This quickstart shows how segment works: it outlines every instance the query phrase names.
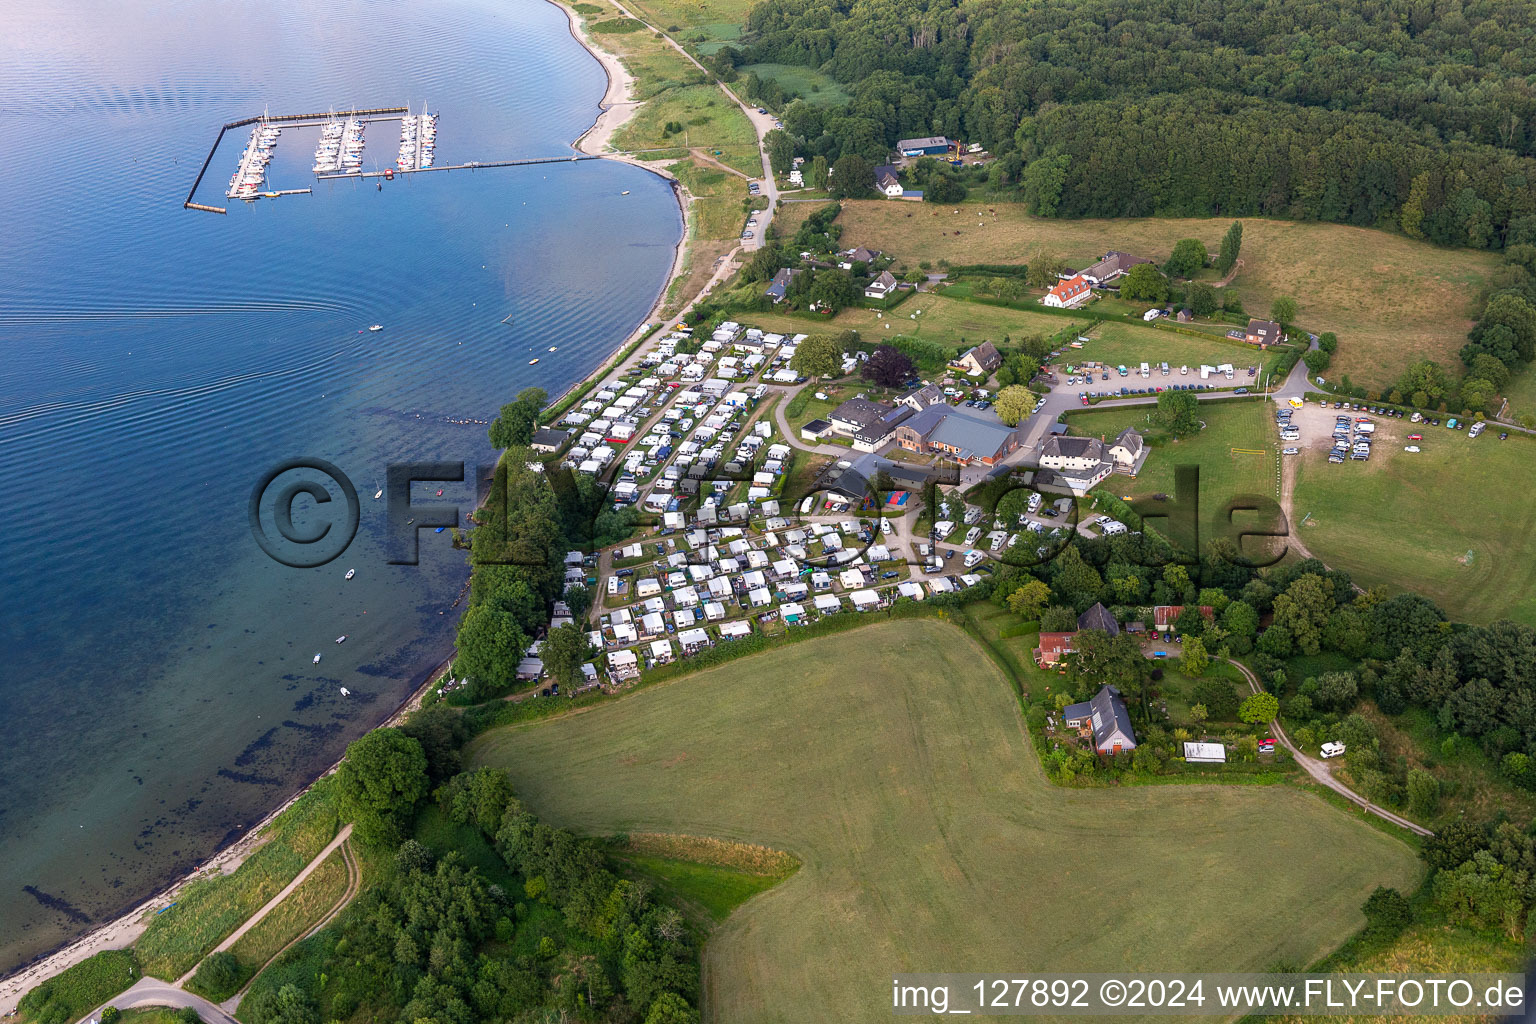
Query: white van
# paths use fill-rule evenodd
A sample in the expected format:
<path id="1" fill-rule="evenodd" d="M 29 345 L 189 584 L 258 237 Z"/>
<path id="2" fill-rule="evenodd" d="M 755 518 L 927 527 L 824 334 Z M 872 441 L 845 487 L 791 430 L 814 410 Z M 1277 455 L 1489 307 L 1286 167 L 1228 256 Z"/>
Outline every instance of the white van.
<path id="1" fill-rule="evenodd" d="M 1140 366 L 1140 375 L 1145 378 L 1150 376 L 1150 368 L 1148 362 L 1142 362 Z"/>
<path id="2" fill-rule="evenodd" d="M 1355 424 L 1355 432 L 1358 434 L 1373 434 L 1377 426 L 1372 422 L 1366 422 Z"/>
<path id="3" fill-rule="evenodd" d="M 1346 745 L 1341 742 L 1329 742 L 1323 744 L 1321 748 L 1321 756 L 1326 759 L 1343 755 L 1346 751 Z"/>

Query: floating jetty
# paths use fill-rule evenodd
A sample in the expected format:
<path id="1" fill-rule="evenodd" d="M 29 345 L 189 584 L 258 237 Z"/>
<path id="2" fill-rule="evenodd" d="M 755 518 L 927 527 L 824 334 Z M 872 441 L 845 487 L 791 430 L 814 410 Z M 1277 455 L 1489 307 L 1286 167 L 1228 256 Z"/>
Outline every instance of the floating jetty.
<path id="1" fill-rule="evenodd" d="M 258 122 L 253 128 L 246 148 L 242 151 L 238 167 L 230 182 L 226 197 L 230 199 L 254 200 L 261 197 L 266 181 L 266 167 L 270 162 L 280 134 L 280 129 L 263 121 Z"/>
<path id="2" fill-rule="evenodd" d="M 434 158 L 437 115 L 425 112 L 417 117 L 408 115 L 402 118 L 401 139 L 396 166 L 400 171 L 411 171 L 431 168 Z"/>

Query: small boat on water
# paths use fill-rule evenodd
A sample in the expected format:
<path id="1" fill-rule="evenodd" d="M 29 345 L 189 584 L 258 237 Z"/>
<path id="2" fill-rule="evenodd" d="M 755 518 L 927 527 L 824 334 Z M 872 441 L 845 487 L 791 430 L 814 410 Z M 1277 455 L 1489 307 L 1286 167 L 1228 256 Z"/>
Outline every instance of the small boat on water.
<path id="1" fill-rule="evenodd" d="M 316 653 L 313 658 L 312 661 L 313 664 L 319 664 L 321 660 L 321 653 Z"/>
<path id="2" fill-rule="evenodd" d="M 435 496 L 441 497 L 444 493 L 444 489 L 438 489 Z"/>
<path id="3" fill-rule="evenodd" d="M 539 362 L 539 358 L 534 358 L 529 361 L 529 365 L 533 365 Z"/>
<path id="4" fill-rule="evenodd" d="M 350 569 L 345 573 L 344 579 L 351 580 L 355 575 L 355 569 Z"/>
<path id="5" fill-rule="evenodd" d="M 335 643 L 339 645 L 343 643 L 347 639 L 347 635 L 343 634 L 336 639 Z"/>
<path id="6" fill-rule="evenodd" d="M 383 326 L 380 324 L 375 324 L 368 327 L 369 332 L 377 332 L 382 330 Z"/>
<path id="7" fill-rule="evenodd" d="M 630 190 L 625 190 L 621 192 L 621 195 L 626 196 L 630 194 Z"/>
<path id="8" fill-rule="evenodd" d="M 349 697 L 351 695 L 349 690 L 345 687 L 340 687 L 340 694 L 345 697 Z"/>
<path id="9" fill-rule="evenodd" d="M 383 489 L 377 489 L 374 496 L 374 500 L 378 500 L 383 495 Z"/>
<path id="10" fill-rule="evenodd" d="M 549 352 L 553 352 L 557 351 L 557 347 L 555 346 L 550 346 L 548 349 Z"/>

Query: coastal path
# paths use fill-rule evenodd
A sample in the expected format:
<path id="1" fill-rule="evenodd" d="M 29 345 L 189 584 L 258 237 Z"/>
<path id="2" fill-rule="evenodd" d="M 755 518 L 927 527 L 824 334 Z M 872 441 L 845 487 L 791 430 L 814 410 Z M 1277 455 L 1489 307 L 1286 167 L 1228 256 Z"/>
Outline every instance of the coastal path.
<path id="1" fill-rule="evenodd" d="M 226 951 L 279 905 L 295 890 L 339 847 L 347 841 L 353 830 L 352 823 L 347 823 L 337 834 L 292 881 L 220 943 L 212 952 Z M 179 987 L 185 985 L 197 971 L 195 966 L 174 984 Z"/>
<path id="2" fill-rule="evenodd" d="M 1433 831 L 1374 804 L 1333 777 L 1331 765 L 1303 753 L 1287 735 L 1277 719 L 1269 723 L 1274 735 L 1312 779 L 1356 804 L 1367 812 L 1418 835 L 1427 837 L 1434 835 Z M 1248 667 L 1230 658 L 1227 662 L 1243 674 L 1253 693 L 1263 691 L 1258 679 Z"/>

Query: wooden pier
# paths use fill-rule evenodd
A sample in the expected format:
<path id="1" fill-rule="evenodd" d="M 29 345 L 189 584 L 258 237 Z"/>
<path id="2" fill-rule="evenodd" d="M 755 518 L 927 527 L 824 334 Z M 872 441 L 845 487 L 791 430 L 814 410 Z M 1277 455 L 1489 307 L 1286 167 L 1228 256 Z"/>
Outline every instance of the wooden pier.
<path id="1" fill-rule="evenodd" d="M 458 170 L 469 170 L 566 163 L 603 159 L 603 155 L 578 154 L 566 157 L 531 158 L 511 160 L 470 162 L 454 165 L 444 165 L 404 170 L 396 168 L 347 174 L 338 172 L 316 175 L 317 179 L 321 181 L 396 178 L 411 174 Z"/>

